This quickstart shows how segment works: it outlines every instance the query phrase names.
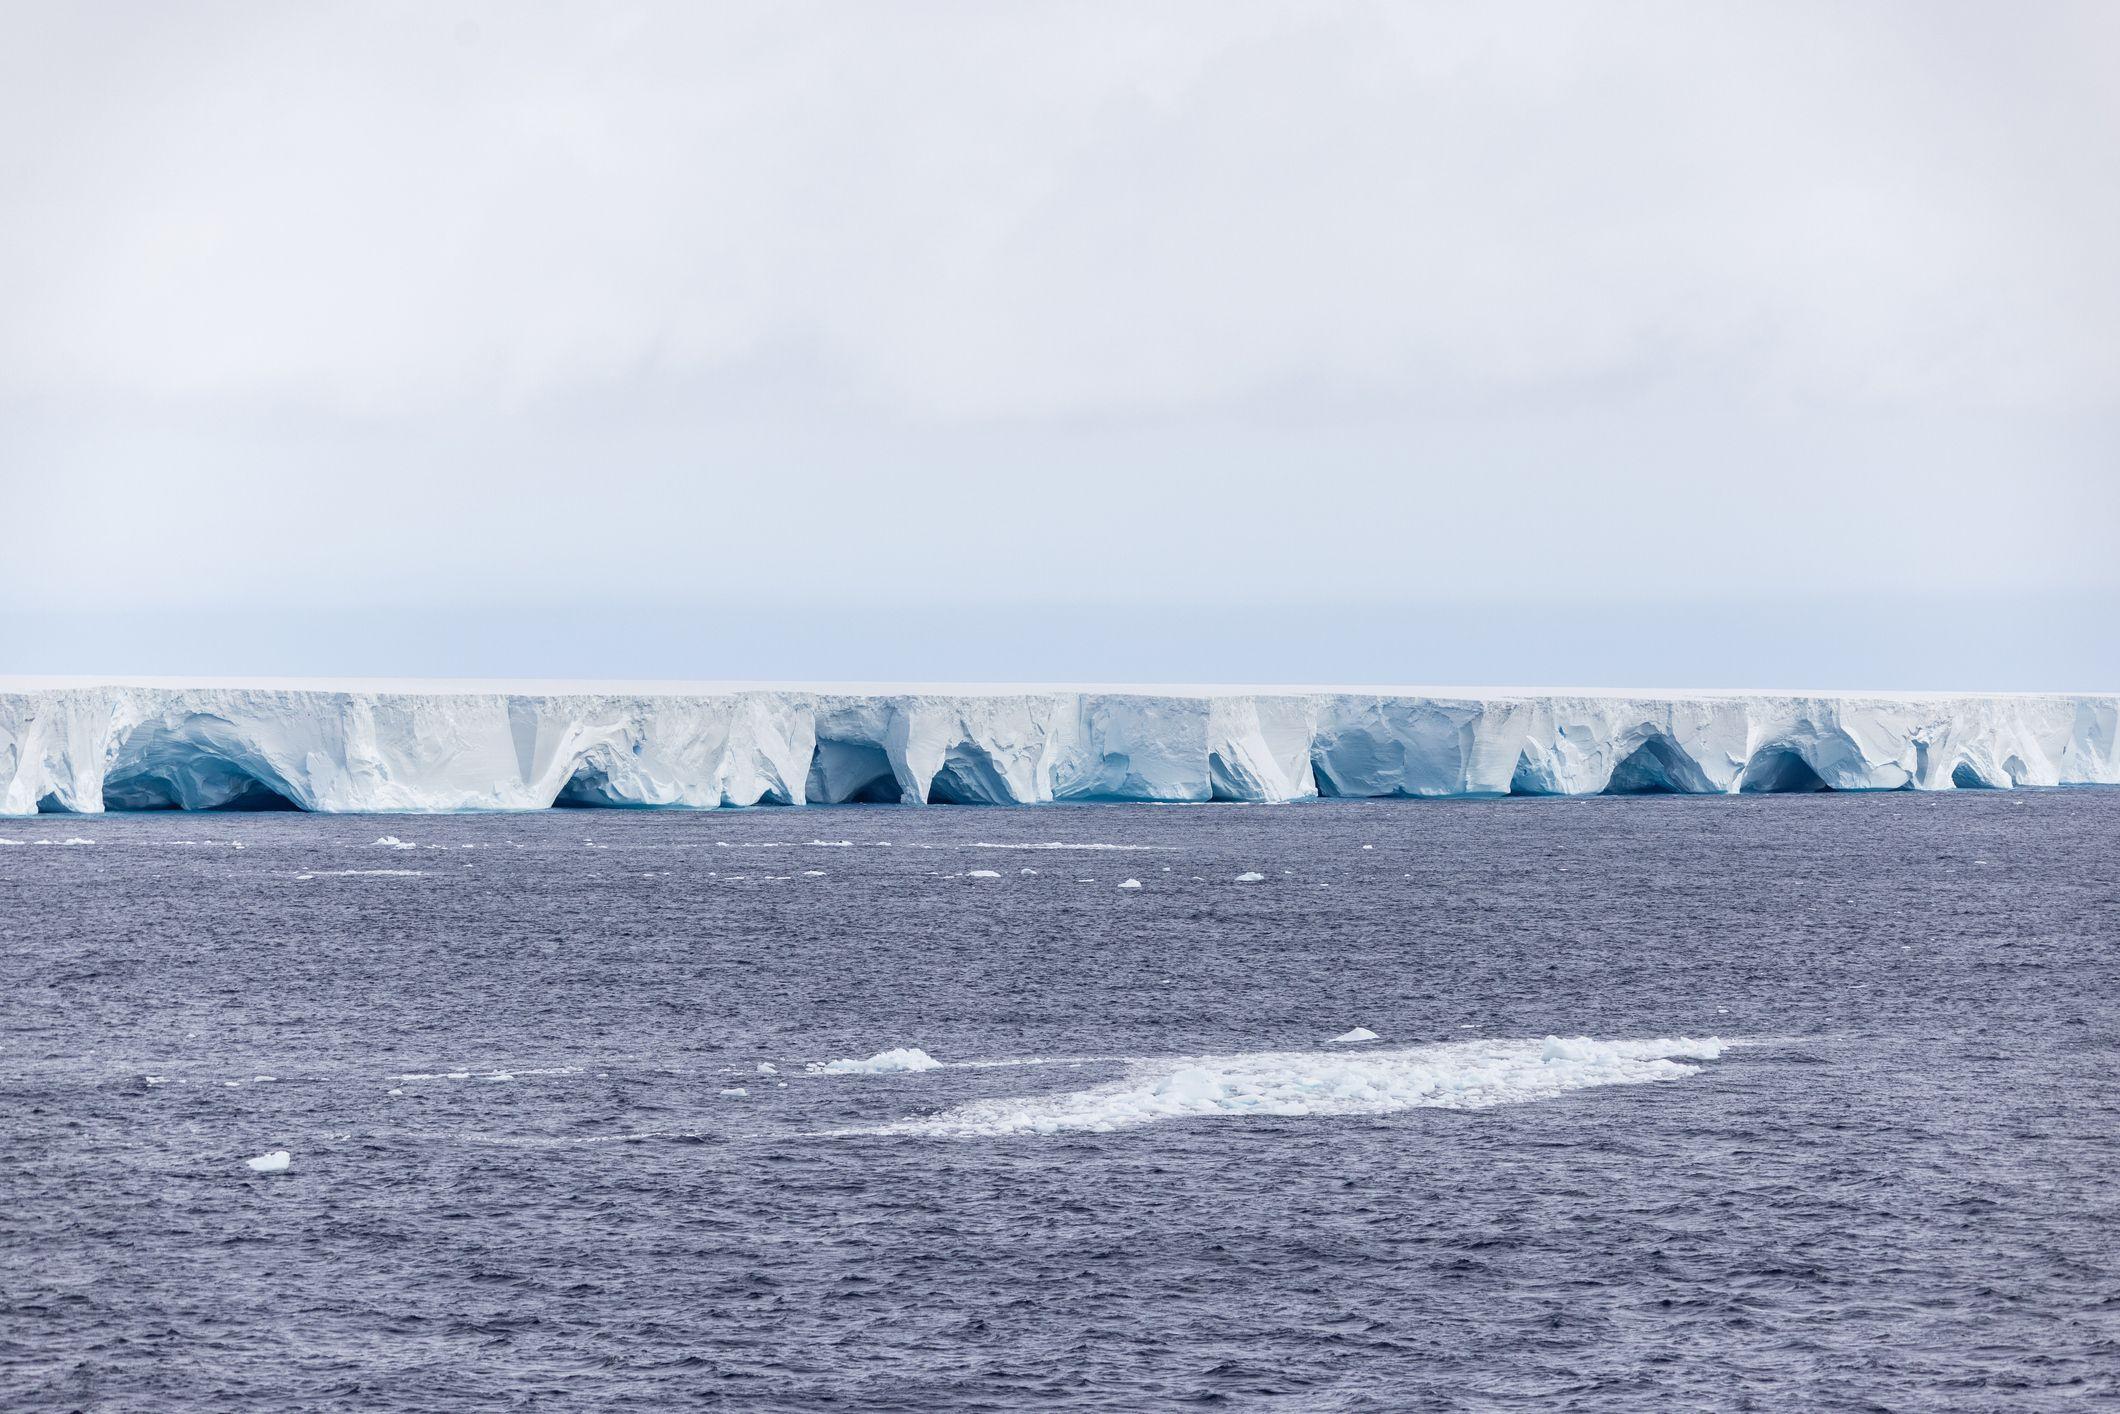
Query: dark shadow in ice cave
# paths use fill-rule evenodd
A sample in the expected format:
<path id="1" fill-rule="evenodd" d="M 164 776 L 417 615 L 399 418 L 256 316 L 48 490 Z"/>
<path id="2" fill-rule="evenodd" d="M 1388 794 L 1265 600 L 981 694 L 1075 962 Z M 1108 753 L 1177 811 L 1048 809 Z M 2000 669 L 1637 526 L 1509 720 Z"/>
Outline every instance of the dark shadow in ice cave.
<path id="1" fill-rule="evenodd" d="M 868 742 L 819 738 L 815 745 L 804 798 L 811 804 L 898 804 L 902 799 L 901 790 L 884 747 Z"/>
<path id="2" fill-rule="evenodd" d="M 993 805 L 1013 803 L 1014 798 L 1004 776 L 987 751 L 968 740 L 951 747 L 928 787 L 927 800 L 930 804 Z"/>
<path id="3" fill-rule="evenodd" d="M 1660 738 L 1650 738 L 1615 766 L 1603 793 L 1616 795 L 1697 793 L 1708 788 L 1699 771 L 1674 745 Z"/>
<path id="4" fill-rule="evenodd" d="M 1742 793 L 1806 793 L 1829 791 L 1829 787 L 1813 768 L 1794 750 L 1774 749 L 1756 754 L 1748 763 L 1738 786 Z"/>
<path id="5" fill-rule="evenodd" d="M 578 766 L 560 790 L 552 804 L 555 809 L 589 809 L 622 808 L 635 804 L 617 796 L 612 792 L 608 774 L 600 768 L 585 763 Z"/>
<path id="6" fill-rule="evenodd" d="M 105 781 L 103 801 L 106 811 L 150 811 L 188 809 L 197 812 L 229 812 L 240 813 L 300 811 L 301 807 L 290 798 L 255 778 L 231 770 L 217 782 L 217 788 L 234 792 L 210 804 L 186 804 L 186 788 L 166 776 L 151 772 Z M 201 799 L 195 792 L 190 798 Z"/>

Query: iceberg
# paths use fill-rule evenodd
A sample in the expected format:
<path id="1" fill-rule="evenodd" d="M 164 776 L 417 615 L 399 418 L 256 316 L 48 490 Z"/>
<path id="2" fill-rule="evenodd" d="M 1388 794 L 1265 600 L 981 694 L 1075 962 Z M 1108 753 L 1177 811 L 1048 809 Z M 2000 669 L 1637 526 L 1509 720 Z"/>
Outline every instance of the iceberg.
<path id="1" fill-rule="evenodd" d="M 286 1170 L 291 1162 L 291 1154 L 285 1150 L 277 1150 L 245 1161 L 248 1168 L 257 1173 L 276 1173 Z"/>
<path id="2" fill-rule="evenodd" d="M 577 807 L 672 809 L 872 803 L 995 805 L 1061 801 L 1278 802 L 1309 798 L 1998 789 L 2120 783 L 2120 695 L 1530 692 L 1487 690 L 736 688 L 520 691 L 481 685 L 274 686 L 35 682 L 0 683 L 0 815 L 152 809 L 294 809 L 325 812 L 439 812 Z"/>

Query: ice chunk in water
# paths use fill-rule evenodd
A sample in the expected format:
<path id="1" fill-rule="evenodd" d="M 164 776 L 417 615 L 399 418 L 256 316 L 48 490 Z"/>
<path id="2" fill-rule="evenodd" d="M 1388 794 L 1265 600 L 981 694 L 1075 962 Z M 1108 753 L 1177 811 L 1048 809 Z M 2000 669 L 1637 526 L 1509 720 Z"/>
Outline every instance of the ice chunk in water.
<path id="1" fill-rule="evenodd" d="M 246 1163 L 251 1170 L 258 1173 L 276 1173 L 286 1170 L 291 1162 L 291 1154 L 285 1150 L 276 1150 L 260 1156 L 248 1159 Z"/>
<path id="2" fill-rule="evenodd" d="M 1364 1027 L 1358 1026 L 1346 1032 L 1331 1038 L 1329 1044 L 1355 1043 L 1373 1041 L 1379 1039 L 1378 1034 Z"/>
<path id="3" fill-rule="evenodd" d="M 816 1074 L 886 1074 L 919 1072 L 939 1068 L 943 1065 L 920 1048 L 895 1048 L 875 1054 L 864 1060 L 840 1059 L 825 1063 L 812 1064 L 808 1069 Z"/>

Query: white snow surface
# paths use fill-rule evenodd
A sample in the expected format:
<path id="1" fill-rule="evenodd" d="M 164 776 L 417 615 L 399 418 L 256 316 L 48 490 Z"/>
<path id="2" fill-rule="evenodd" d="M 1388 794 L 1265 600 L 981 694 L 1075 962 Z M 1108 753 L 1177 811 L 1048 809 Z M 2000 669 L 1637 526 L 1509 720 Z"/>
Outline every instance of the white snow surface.
<path id="1" fill-rule="evenodd" d="M 2120 696 L 1360 689 L 762 688 L 514 690 L 504 685 L 107 683 L 0 681 L 0 815 L 171 806 L 201 809 L 274 794 L 308 811 L 400 812 L 543 808 L 559 800 L 615 806 L 683 808 L 876 801 L 995 804 L 1059 801 L 1281 801 L 1316 796 L 1576 795 L 1647 790 L 1947 789 L 2120 783 Z"/>
<path id="2" fill-rule="evenodd" d="M 955 1138 L 1117 1131 L 1168 1119 L 1245 1117 L 1381 1115 L 1412 1108 L 1474 1109 L 1544 1099 L 1588 1087 L 1669 1080 L 1697 1074 L 1701 1067 L 1686 1062 L 1720 1058 L 1724 1042 L 1678 1038 L 1604 1041 L 1550 1037 L 1540 1040 L 1462 1042 L 1356 1053 L 1270 1052 L 1136 1061 L 1120 1081 L 1085 1090 L 978 1102 L 861 1132 Z"/>
<path id="3" fill-rule="evenodd" d="M 810 1065 L 807 1070 L 814 1074 L 893 1074 L 918 1072 L 941 1068 L 941 1063 L 920 1048 L 893 1048 L 862 1059 L 841 1059 Z"/>

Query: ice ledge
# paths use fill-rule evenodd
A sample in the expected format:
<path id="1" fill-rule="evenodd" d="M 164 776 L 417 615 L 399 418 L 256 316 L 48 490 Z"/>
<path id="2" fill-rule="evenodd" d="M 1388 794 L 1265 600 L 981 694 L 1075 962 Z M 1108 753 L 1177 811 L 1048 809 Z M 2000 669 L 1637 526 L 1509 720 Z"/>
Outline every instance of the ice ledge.
<path id="1" fill-rule="evenodd" d="M 0 682 L 0 814 L 151 808 L 296 808 L 321 811 L 454 811 L 580 805 L 690 808 L 878 802 L 1005 804 L 1061 800 L 1280 801 L 1309 797 L 1990 788 L 2120 783 L 2120 694 L 2031 694 L 1528 691 L 1501 689 L 746 687 L 445 684 L 91 682 L 47 679 Z"/>

